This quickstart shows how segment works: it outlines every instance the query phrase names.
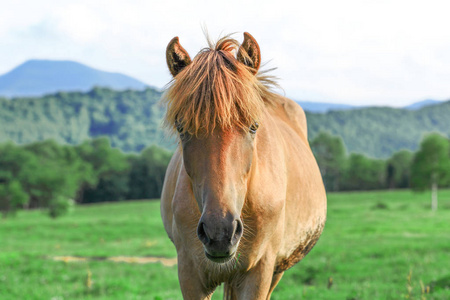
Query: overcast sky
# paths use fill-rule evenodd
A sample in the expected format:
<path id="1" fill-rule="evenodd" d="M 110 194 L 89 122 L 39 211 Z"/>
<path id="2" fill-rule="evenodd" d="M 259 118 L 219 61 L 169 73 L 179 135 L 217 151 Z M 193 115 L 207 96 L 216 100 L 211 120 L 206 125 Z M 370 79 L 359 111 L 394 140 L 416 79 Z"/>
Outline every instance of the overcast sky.
<path id="1" fill-rule="evenodd" d="M 162 88 L 170 79 L 165 60 L 165 47 L 172 37 L 179 36 L 181 43 L 192 57 L 207 44 L 201 29 L 205 23 L 212 38 L 216 39 L 222 34 L 236 32 L 235 38 L 242 40 L 244 31 L 251 33 L 259 43 L 266 68 L 278 67 L 273 73 L 277 77 L 287 96 L 297 100 L 331 102 L 364 105 L 387 105 L 398 106 L 426 99 L 450 100 L 450 1 L 380 1 L 319 1 L 267 0 L 189 1 L 176 0 L 166 1 L 112 1 L 14 0 L 2 5 L 0 12 L 0 75 L 29 59 L 63 59 L 74 60 L 102 70 L 120 72 L 134 77 L 150 85 Z"/>

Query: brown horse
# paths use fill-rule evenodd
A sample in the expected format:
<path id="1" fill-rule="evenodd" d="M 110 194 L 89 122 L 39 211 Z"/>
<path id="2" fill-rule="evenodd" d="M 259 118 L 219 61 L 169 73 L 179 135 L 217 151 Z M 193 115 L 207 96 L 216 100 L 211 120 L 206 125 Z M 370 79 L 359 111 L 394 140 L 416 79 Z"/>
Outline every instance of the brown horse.
<path id="1" fill-rule="evenodd" d="M 178 131 L 180 145 L 175 152 L 167 170 L 161 201 L 161 213 L 165 228 L 177 251 L 179 281 L 184 299 L 209 299 L 217 286 L 225 282 L 224 299 L 268 299 L 285 271 L 303 258 L 312 248 L 322 232 L 326 217 L 326 195 L 318 167 L 308 144 L 305 113 L 295 102 L 271 92 L 270 88 L 274 83 L 270 76 L 258 72 L 261 60 L 260 49 L 254 38 L 246 32 L 242 45 L 227 36 L 214 45 L 201 51 L 192 61 L 176 36 L 168 45 L 166 55 L 169 69 L 174 77 L 163 98 L 167 106 L 166 123 L 174 132 Z"/>

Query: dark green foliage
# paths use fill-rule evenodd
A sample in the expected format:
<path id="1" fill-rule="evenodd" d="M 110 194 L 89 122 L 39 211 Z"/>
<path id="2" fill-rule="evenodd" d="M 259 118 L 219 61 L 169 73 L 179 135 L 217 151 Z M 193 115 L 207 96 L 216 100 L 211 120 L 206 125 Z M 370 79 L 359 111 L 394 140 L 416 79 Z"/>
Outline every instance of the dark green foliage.
<path id="1" fill-rule="evenodd" d="M 402 150 L 393 154 L 393 156 L 387 160 L 386 174 L 387 186 L 389 188 L 408 188 L 410 185 L 410 172 L 413 155 L 411 151 L 406 150 Z"/>
<path id="2" fill-rule="evenodd" d="M 417 189 L 422 190 L 430 187 L 434 182 L 438 185 L 443 185 L 448 184 L 450 177 L 450 147 L 449 140 L 441 135 L 436 133 L 426 136 L 421 143 L 419 151 L 414 156 L 412 167 L 412 186 Z"/>
<path id="3" fill-rule="evenodd" d="M 82 195 L 81 203 L 92 203 L 110 201 L 121 201 L 127 199 L 127 195 L 129 190 L 129 172 L 128 168 L 124 170 L 102 175 L 99 179 L 97 185 L 85 188 L 80 194 Z"/>
<path id="4" fill-rule="evenodd" d="M 0 146 L 1 183 L 0 187 L 1 209 L 5 215 L 19 206 L 24 207 L 49 207 L 52 215 L 57 216 L 61 215 L 65 210 L 61 208 L 61 203 L 66 202 L 73 198 L 82 179 L 83 174 L 81 171 L 82 162 L 77 156 L 73 148 L 68 146 L 62 146 L 51 140 L 42 142 L 38 142 L 24 146 L 17 146 L 10 143 L 6 144 Z M 52 214 L 52 210 L 59 211 Z"/>
<path id="5" fill-rule="evenodd" d="M 161 193 L 166 168 L 171 156 L 170 152 L 154 146 L 144 149 L 140 155 L 127 155 L 116 148 L 112 148 L 107 138 L 97 138 L 92 140 L 88 140 L 76 146 L 61 145 L 52 140 L 47 140 L 22 146 L 18 146 L 11 143 L 0 144 L 0 209 L 5 217 L 20 207 L 28 207 L 35 208 L 44 207 L 48 208 L 51 217 L 58 217 L 69 211 L 73 205 L 74 200 L 79 203 L 89 203 L 109 201 L 118 201 L 133 198 L 159 198 Z"/>
<path id="6" fill-rule="evenodd" d="M 398 161 L 397 156 L 403 157 L 404 153 L 396 154 L 392 159 L 391 166 L 386 168 L 387 162 L 383 160 L 370 158 L 362 154 L 353 153 L 347 156 L 344 144 L 341 138 L 321 131 L 317 137 L 312 140 L 310 144 L 320 169 L 325 186 L 328 191 L 351 190 L 364 190 L 383 189 L 387 187 L 386 181 L 386 177 L 395 175 L 394 172 L 401 173 L 395 179 L 402 180 L 404 171 L 401 167 L 409 168 L 409 165 L 403 167 L 403 161 Z"/>
<path id="7" fill-rule="evenodd" d="M 55 218 L 62 216 L 72 211 L 74 206 L 74 202 L 72 199 L 68 199 L 64 197 L 60 196 L 59 196 L 49 203 L 49 213 L 50 217 Z"/>
<path id="8" fill-rule="evenodd" d="M 319 166 L 324 183 L 327 191 L 338 191 L 340 187 L 340 179 L 345 169 L 347 156 L 345 146 L 341 138 L 337 136 L 333 136 L 327 132 L 320 132 L 312 141 L 310 145 Z"/>
<path id="9" fill-rule="evenodd" d="M 171 157 L 171 153 L 156 146 L 150 146 L 142 151 L 140 155 L 125 155 L 121 153 L 116 149 L 109 148 L 110 152 L 117 152 L 116 157 L 109 162 L 104 164 L 109 170 L 97 173 L 98 183 L 86 188 L 83 192 L 79 202 L 84 203 L 88 203 L 108 201 L 118 201 L 128 199 L 151 199 L 160 197 L 166 169 Z"/>
<path id="10" fill-rule="evenodd" d="M 412 172 L 412 186 L 417 190 L 423 190 L 431 188 L 432 192 L 431 199 L 431 210 L 437 210 L 438 204 L 438 200 L 437 191 L 439 186 L 448 186 L 450 182 L 450 141 L 446 138 L 439 134 L 433 133 L 425 137 L 421 143 L 419 151 L 415 154 L 411 168 Z"/>
<path id="11" fill-rule="evenodd" d="M 84 179 L 79 185 L 76 201 L 79 203 L 85 203 L 106 201 L 123 200 L 123 197 L 126 192 L 126 188 L 127 180 L 122 178 L 128 176 L 129 165 L 124 154 L 119 149 L 111 148 L 110 141 L 106 138 L 102 137 L 86 141 L 74 148 L 82 161 L 86 163 L 83 172 L 85 174 Z M 101 193 L 97 188 L 98 184 L 104 187 Z"/>
<path id="12" fill-rule="evenodd" d="M 0 184 L 0 209 L 3 213 L 3 217 L 7 217 L 9 213 L 15 213 L 16 209 L 23 205 L 25 205 L 28 201 L 29 197 L 23 190 L 22 186 L 18 180 L 11 180 L 8 182 L 4 182 Z"/>
<path id="13" fill-rule="evenodd" d="M 33 175 L 38 169 L 38 162 L 32 154 L 22 148 L 11 143 L 7 143 L 0 146 L 0 209 L 5 217 L 10 213 L 13 213 L 19 206 L 28 205 L 30 197 L 26 189 L 32 185 L 37 180 Z"/>
<path id="14" fill-rule="evenodd" d="M 151 146 L 143 151 L 140 156 L 130 156 L 129 160 L 131 165 L 131 169 L 129 179 L 129 188 L 128 199 L 144 199 L 159 198 L 161 194 L 164 178 L 164 174 L 171 157 L 171 153 L 168 152 L 155 146 Z"/>
<path id="15" fill-rule="evenodd" d="M 385 182 L 386 174 L 386 164 L 384 160 L 372 159 L 360 154 L 352 153 L 348 159 L 347 168 L 342 181 L 342 190 L 365 190 L 382 189 L 386 188 Z"/>
<path id="16" fill-rule="evenodd" d="M 81 182 L 83 181 L 85 174 L 83 173 L 85 166 L 72 147 L 65 145 L 60 145 L 51 139 L 46 141 L 33 143 L 22 147 L 33 155 L 37 162 L 37 167 L 34 172 L 28 174 L 28 179 L 25 184 L 26 190 L 29 195 L 31 200 L 30 207 L 52 207 L 54 202 L 61 202 L 61 199 L 73 199 Z"/>
<path id="17" fill-rule="evenodd" d="M 421 144 L 421 149 L 415 154 L 407 150 L 402 150 L 393 154 L 388 160 L 370 158 L 362 154 L 352 153 L 347 158 L 344 146 L 340 137 L 333 136 L 328 133 L 321 132 L 310 144 L 319 166 L 327 191 L 348 190 L 367 190 L 391 188 L 408 188 L 412 185 L 416 189 L 430 188 L 435 181 L 436 185 L 446 186 L 450 185 L 450 141 L 446 138 L 439 134 L 432 134 L 425 137 Z"/>

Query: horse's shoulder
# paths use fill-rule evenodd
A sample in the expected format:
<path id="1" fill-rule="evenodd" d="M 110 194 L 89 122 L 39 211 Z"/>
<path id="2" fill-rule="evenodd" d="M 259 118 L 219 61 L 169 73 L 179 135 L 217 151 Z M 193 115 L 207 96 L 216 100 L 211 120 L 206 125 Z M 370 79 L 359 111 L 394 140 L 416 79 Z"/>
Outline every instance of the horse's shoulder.
<path id="1" fill-rule="evenodd" d="M 307 124 L 306 117 L 305 113 L 299 104 L 292 100 L 285 97 L 279 96 L 278 100 L 280 111 L 279 117 L 283 119 L 287 123 L 303 138 L 307 141 Z"/>

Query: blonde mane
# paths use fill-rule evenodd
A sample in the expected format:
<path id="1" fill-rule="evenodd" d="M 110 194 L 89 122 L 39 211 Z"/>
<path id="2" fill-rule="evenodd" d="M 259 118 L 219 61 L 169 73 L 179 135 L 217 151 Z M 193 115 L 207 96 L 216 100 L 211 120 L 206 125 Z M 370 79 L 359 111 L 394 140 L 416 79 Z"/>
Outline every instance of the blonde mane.
<path id="1" fill-rule="evenodd" d="M 235 126 L 239 128 L 247 128 L 254 122 L 259 120 L 265 106 L 274 102 L 276 97 L 270 90 L 271 86 L 277 86 L 272 76 L 268 76 L 264 72 L 254 75 L 251 68 L 236 59 L 236 54 L 239 50 L 241 57 L 249 59 L 248 55 L 235 39 L 226 36 L 218 41 L 214 47 L 209 41 L 209 48 L 202 49 L 191 63 L 182 70 L 169 84 L 167 89 L 162 98 L 162 102 L 168 107 L 165 118 L 165 126 L 173 131 L 177 129 L 182 133 L 198 136 L 212 133 L 216 127 L 227 129 Z"/>

